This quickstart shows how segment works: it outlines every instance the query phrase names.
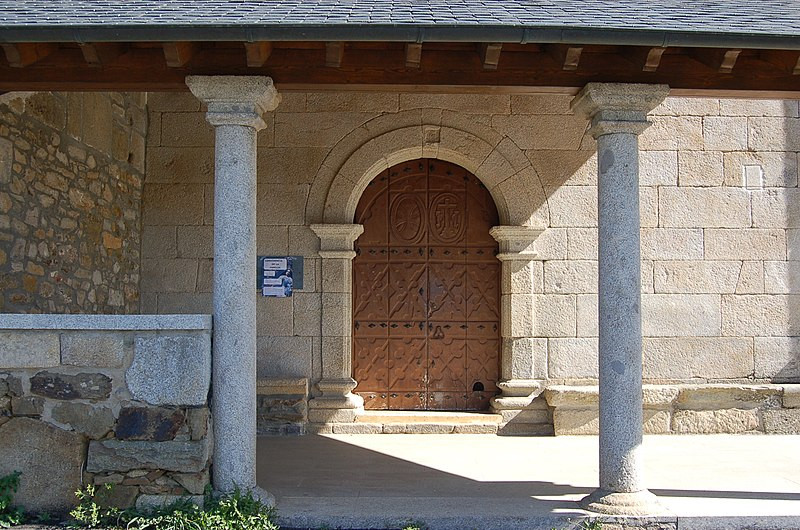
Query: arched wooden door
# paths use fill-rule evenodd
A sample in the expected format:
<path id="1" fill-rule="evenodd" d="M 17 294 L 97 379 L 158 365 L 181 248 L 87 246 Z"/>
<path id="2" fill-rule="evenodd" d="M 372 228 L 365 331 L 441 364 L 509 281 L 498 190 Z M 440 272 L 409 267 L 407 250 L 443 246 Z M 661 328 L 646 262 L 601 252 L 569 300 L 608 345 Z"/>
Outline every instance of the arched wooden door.
<path id="1" fill-rule="evenodd" d="M 431 159 L 420 159 L 395 166 L 383 172 L 368 185 L 357 206 L 355 222 L 364 225 L 364 231 L 355 244 L 353 297 L 353 377 L 359 383 L 354 391 L 364 398 L 366 409 L 486 410 L 489 400 L 497 391 L 500 343 L 499 280 L 500 264 L 496 257 L 497 244 L 489 233 L 490 228 L 498 224 L 498 215 L 490 194 L 477 178 L 458 165 Z"/>

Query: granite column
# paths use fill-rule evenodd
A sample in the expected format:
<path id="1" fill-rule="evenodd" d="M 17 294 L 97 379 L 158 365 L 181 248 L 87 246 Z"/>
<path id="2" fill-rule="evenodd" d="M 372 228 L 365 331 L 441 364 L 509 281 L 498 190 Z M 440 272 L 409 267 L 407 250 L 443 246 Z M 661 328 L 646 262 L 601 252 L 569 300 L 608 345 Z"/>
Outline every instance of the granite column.
<path id="1" fill-rule="evenodd" d="M 641 450 L 643 434 L 641 291 L 638 135 L 648 127 L 647 113 L 664 100 L 670 90 L 664 85 L 646 85 L 589 83 L 576 97 L 572 104 L 573 110 L 591 119 L 590 133 L 597 141 L 598 175 L 598 288 L 600 429 L 599 434 L 599 488 L 583 500 L 583 506 L 592 511 L 617 515 L 643 515 L 661 512 L 657 498 L 645 488 L 642 473 Z"/>
<path id="2" fill-rule="evenodd" d="M 274 502 L 270 495 L 256 487 L 256 159 L 257 131 L 264 128 L 263 113 L 274 110 L 280 99 L 269 77 L 208 76 L 190 76 L 185 80 L 192 93 L 208 106 L 207 121 L 215 127 L 214 258 L 213 297 L 212 404 L 214 444 L 212 468 L 212 480 L 215 491 L 228 492 L 237 487 L 255 492 L 267 502 Z"/>

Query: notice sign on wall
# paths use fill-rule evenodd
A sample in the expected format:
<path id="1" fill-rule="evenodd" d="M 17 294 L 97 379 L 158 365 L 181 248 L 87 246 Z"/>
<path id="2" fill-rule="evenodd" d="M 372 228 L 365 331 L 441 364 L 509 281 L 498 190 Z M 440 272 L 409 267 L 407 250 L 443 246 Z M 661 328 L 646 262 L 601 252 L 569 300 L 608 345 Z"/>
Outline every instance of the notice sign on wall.
<path id="1" fill-rule="evenodd" d="M 258 270 L 258 285 L 263 297 L 291 297 L 294 289 L 301 289 L 303 285 L 303 258 L 299 256 L 287 256 L 281 257 L 259 256 L 257 264 Z"/>

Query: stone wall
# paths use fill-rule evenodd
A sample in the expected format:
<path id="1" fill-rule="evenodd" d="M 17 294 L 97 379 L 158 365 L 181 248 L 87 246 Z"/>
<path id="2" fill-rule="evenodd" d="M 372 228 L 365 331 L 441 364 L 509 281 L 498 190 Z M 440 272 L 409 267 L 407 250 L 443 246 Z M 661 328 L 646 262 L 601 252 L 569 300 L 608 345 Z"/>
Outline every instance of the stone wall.
<path id="1" fill-rule="evenodd" d="M 22 472 L 20 489 L 14 500 L 29 511 L 61 514 L 76 503 L 74 492 L 83 484 L 115 484 L 107 501 L 122 507 L 154 501 L 153 495 L 200 495 L 209 481 L 210 451 L 210 418 L 208 404 L 211 355 L 211 318 L 204 316 L 15 315 L 0 316 L 0 477 L 16 470 Z"/>
<path id="2" fill-rule="evenodd" d="M 800 434 L 800 384 L 777 385 L 706 384 L 702 385 L 643 385 L 644 407 L 644 434 L 687 434 L 740 433 Z M 569 386 L 553 385 L 545 390 L 544 396 L 549 406 L 553 407 L 553 422 L 555 435 L 571 435 L 598 434 L 599 426 L 598 403 L 598 388 L 594 386 Z"/>
<path id="3" fill-rule="evenodd" d="M 317 396 L 322 363 L 322 287 L 318 239 L 308 226 L 326 220 L 325 200 L 343 184 L 355 187 L 363 175 L 353 170 L 424 156 L 443 156 L 475 169 L 497 200 L 502 222 L 543 229 L 535 242 L 535 256 L 515 284 L 509 313 L 504 315 L 522 352 L 512 366 L 551 384 L 593 384 L 597 377 L 597 273 L 596 148 L 584 120 L 571 115 L 568 96 L 289 92 L 258 136 L 258 254 L 305 256 L 306 287 L 289 299 L 258 298 L 258 370 L 260 378 L 309 378 L 309 394 Z M 644 380 L 660 384 L 800 382 L 800 279 L 800 216 L 796 213 L 800 132 L 797 102 L 670 98 L 652 113 L 653 125 L 640 137 L 644 355 Z M 147 170 L 143 199 L 142 312 L 210 311 L 213 214 L 213 130 L 205 121 L 200 104 L 190 94 L 150 94 Z M 545 420 L 549 413 L 539 405 L 535 417 Z"/>
<path id="4" fill-rule="evenodd" d="M 14 94 L 6 94 L 0 102 L 0 313 L 136 313 L 139 307 L 140 229 L 141 190 L 144 171 L 144 139 L 146 135 L 145 94 L 103 93 L 35 93 L 13 98 Z"/>

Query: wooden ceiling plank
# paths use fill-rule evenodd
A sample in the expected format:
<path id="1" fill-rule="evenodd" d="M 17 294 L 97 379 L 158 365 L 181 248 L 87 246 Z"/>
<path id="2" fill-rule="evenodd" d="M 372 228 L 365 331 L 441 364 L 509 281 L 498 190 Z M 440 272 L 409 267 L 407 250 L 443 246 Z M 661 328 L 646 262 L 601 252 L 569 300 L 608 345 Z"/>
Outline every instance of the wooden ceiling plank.
<path id="1" fill-rule="evenodd" d="M 116 43 L 85 43 L 79 45 L 83 55 L 84 59 L 89 66 L 96 67 L 101 67 L 110 63 L 117 59 L 124 51 L 122 44 Z"/>
<path id="2" fill-rule="evenodd" d="M 760 53 L 760 58 L 765 61 L 792 75 L 800 75 L 800 52 L 794 51 L 772 50 L 765 50 Z"/>
<path id="3" fill-rule="evenodd" d="M 546 45 L 544 51 L 553 58 L 556 63 L 565 71 L 575 71 L 578 69 L 583 49 L 583 46 L 559 45 Z"/>
<path id="4" fill-rule="evenodd" d="M 168 67 L 175 68 L 180 68 L 186 66 L 191 60 L 193 56 L 199 48 L 198 43 L 188 42 L 164 42 L 163 45 L 164 56 Z"/>
<path id="5" fill-rule="evenodd" d="M 481 43 L 479 46 L 479 52 L 483 66 L 483 69 L 488 70 L 496 70 L 498 67 L 503 44 L 501 43 Z"/>
<path id="6" fill-rule="evenodd" d="M 344 42 L 327 42 L 326 47 L 325 66 L 333 68 L 340 68 L 342 63 L 344 52 Z"/>
<path id="7" fill-rule="evenodd" d="M 713 49 L 703 48 L 690 51 L 691 56 L 707 66 L 723 74 L 730 74 L 735 66 L 742 49 Z"/>
<path id="8" fill-rule="evenodd" d="M 18 68 L 23 68 L 29 66 L 50 55 L 57 49 L 57 45 L 49 43 L 3 43 L 2 46 L 8 62 L 11 67 Z"/>
<path id="9" fill-rule="evenodd" d="M 269 58 L 272 52 L 272 42 L 261 41 L 259 42 L 248 42 L 244 43 L 246 51 L 247 66 L 254 68 L 262 67 Z"/>
<path id="10" fill-rule="evenodd" d="M 421 63 L 422 43 L 405 43 L 405 62 L 406 68 L 420 68 Z"/>

